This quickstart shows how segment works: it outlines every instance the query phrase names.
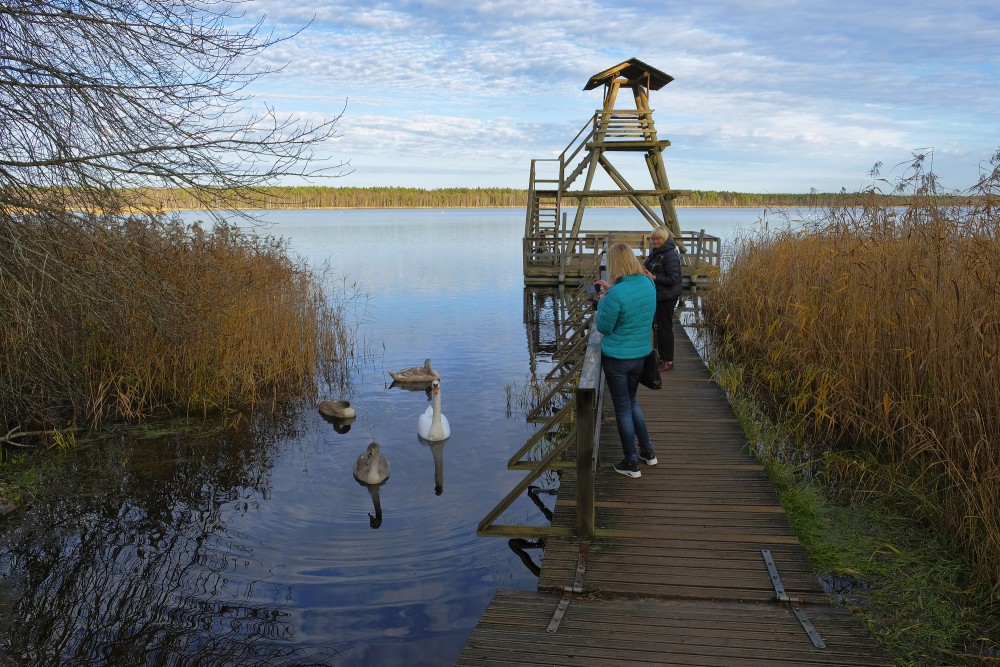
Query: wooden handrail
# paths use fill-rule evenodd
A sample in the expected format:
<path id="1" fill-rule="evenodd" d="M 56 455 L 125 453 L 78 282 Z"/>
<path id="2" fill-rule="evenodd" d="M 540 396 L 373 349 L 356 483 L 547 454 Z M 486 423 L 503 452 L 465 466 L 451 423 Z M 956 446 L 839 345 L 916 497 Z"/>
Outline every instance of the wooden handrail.
<path id="1" fill-rule="evenodd" d="M 526 208 L 525 238 L 535 233 L 533 226 L 533 218 L 535 207 L 534 198 L 533 194 L 535 189 L 536 160 L 532 159 L 530 166 L 528 191 L 529 197 Z"/>
<path id="2" fill-rule="evenodd" d="M 560 155 L 559 160 L 564 166 L 572 160 L 572 157 L 566 158 L 567 154 L 585 131 L 589 130 L 588 134 L 588 138 L 593 132 L 597 115 L 595 113 L 587 122 L 569 142 Z M 586 143 L 586 139 L 584 139 L 573 153 L 574 157 L 582 146 L 582 145 Z"/>
<path id="3" fill-rule="evenodd" d="M 482 536 L 493 535 L 512 537 L 575 536 L 588 539 L 595 535 L 595 477 L 601 427 L 600 420 L 604 395 L 600 343 L 603 336 L 592 327 L 587 340 L 587 348 L 581 361 L 580 378 L 573 398 L 508 461 L 508 467 L 515 469 L 526 469 L 530 472 L 479 523 L 477 533 Z M 577 473 L 576 516 L 576 530 L 558 527 L 495 525 L 496 520 L 530 484 L 546 470 L 563 467 L 557 461 L 575 440 L 577 446 L 576 469 Z M 575 410 L 575 427 L 573 432 L 533 466 L 520 459 L 570 410 Z"/>

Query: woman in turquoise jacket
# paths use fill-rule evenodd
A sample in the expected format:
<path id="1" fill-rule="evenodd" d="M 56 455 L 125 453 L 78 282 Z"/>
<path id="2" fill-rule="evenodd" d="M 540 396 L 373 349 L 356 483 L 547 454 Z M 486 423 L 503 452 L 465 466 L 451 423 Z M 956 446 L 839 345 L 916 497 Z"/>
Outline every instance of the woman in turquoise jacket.
<path id="1" fill-rule="evenodd" d="M 656 309 L 656 292 L 653 282 L 644 274 L 642 265 L 627 245 L 619 243 L 608 248 L 607 265 L 610 282 L 598 281 L 601 291 L 597 309 L 596 324 L 598 331 L 602 333 L 602 367 L 615 410 L 617 427 L 621 441 L 624 459 L 613 467 L 618 472 L 632 478 L 640 478 L 639 459 L 651 466 L 657 463 L 643 415 L 636 398 L 639 381 L 645 358 L 652 350 L 651 337 L 653 317 Z"/>

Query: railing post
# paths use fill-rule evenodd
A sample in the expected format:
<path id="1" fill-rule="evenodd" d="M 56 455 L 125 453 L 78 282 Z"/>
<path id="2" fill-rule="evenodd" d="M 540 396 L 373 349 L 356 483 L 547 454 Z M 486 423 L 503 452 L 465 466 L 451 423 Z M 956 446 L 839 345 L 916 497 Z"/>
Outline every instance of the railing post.
<path id="1" fill-rule="evenodd" d="M 576 401 L 577 413 L 577 496 L 576 500 L 577 510 L 577 535 L 582 538 L 593 538 L 595 530 L 594 484 L 594 463 L 595 453 L 593 437 L 596 415 L 596 392 L 592 389 L 578 389 Z"/>
<path id="2" fill-rule="evenodd" d="M 586 540 L 595 536 L 595 496 L 594 481 L 596 469 L 598 438 L 600 431 L 600 416 L 601 392 L 603 381 L 600 342 L 603 336 L 593 328 L 590 333 L 576 393 L 577 475 L 576 507 L 577 517 L 577 536 Z"/>
<path id="3" fill-rule="evenodd" d="M 566 239 L 567 213 L 563 212 L 561 214 L 562 219 L 559 234 L 559 272 L 558 281 L 560 286 L 565 283 L 565 274 L 568 255 L 568 251 Z"/>

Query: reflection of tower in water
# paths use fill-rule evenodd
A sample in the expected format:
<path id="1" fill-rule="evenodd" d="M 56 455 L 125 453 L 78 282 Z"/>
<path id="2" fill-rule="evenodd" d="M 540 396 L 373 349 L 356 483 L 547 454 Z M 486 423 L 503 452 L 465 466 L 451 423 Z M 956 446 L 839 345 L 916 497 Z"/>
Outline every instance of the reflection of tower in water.
<path id="1" fill-rule="evenodd" d="M 549 365 L 565 334 L 565 330 L 570 314 L 565 297 L 564 287 L 525 287 L 524 292 L 524 302 L 523 317 L 528 346 L 530 371 L 532 381 L 538 381 L 538 368 L 540 364 Z"/>
<path id="2" fill-rule="evenodd" d="M 525 566 L 536 576 L 540 576 L 540 567 L 533 559 L 527 550 L 540 550 L 544 548 L 544 540 L 538 539 L 516 538 L 508 539 L 508 546 L 520 559 Z"/>
<path id="3" fill-rule="evenodd" d="M 530 422 L 543 422 L 564 404 L 574 385 L 567 380 L 579 371 L 578 363 L 582 358 L 596 301 L 586 290 L 597 277 L 589 275 L 581 285 L 574 287 L 547 287 L 527 286 L 523 293 L 523 315 L 529 358 L 529 375 L 525 386 L 518 388 L 508 386 L 508 419 L 523 416 Z M 554 402 L 550 400 L 557 394 L 563 397 Z"/>

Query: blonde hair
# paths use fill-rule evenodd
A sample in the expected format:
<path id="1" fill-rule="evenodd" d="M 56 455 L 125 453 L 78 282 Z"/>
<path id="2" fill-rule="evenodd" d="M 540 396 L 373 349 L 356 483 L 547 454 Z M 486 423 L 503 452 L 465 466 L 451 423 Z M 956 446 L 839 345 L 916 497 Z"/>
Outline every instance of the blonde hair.
<path id="1" fill-rule="evenodd" d="M 633 275 L 639 275 L 643 274 L 643 267 L 629 246 L 623 243 L 617 243 L 610 247 L 607 254 L 607 264 L 609 277 L 609 281 L 612 285 L 624 276 Z"/>
<path id="2" fill-rule="evenodd" d="M 650 233 L 650 238 L 656 238 L 661 239 L 665 241 L 669 239 L 671 235 L 666 226 L 658 226 Z"/>

